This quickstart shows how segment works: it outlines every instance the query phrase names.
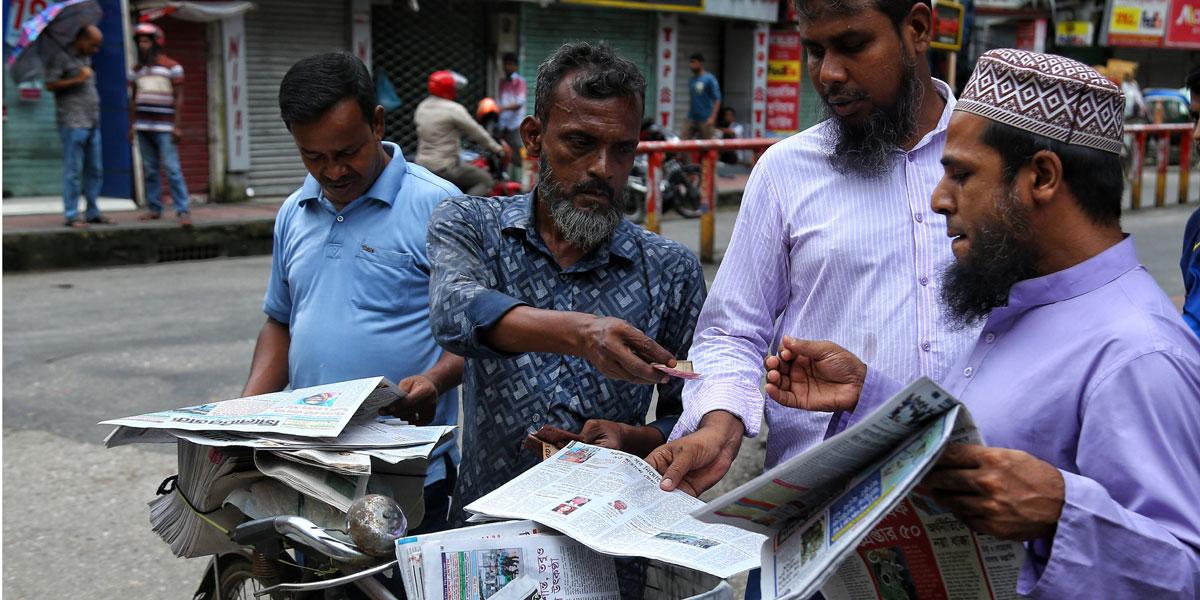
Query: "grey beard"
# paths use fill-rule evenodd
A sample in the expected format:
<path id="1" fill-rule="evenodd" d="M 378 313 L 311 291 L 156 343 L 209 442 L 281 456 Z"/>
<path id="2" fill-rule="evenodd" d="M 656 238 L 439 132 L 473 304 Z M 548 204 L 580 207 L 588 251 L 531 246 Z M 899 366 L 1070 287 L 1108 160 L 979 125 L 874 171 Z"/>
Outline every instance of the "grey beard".
<path id="1" fill-rule="evenodd" d="M 832 149 L 827 161 L 840 174 L 854 174 L 870 179 L 878 178 L 890 170 L 894 151 L 915 132 L 922 99 L 922 86 L 916 75 L 916 62 L 902 65 L 901 93 L 892 108 L 875 108 L 862 124 L 853 124 L 846 122 L 833 113 L 826 101 L 825 106 L 825 118 L 831 118 L 836 126 L 826 129 L 825 142 Z"/>
<path id="2" fill-rule="evenodd" d="M 1037 252 L 1033 247 L 1029 210 L 1022 206 L 1010 186 L 997 199 L 997 211 L 990 221 L 982 225 L 972 236 L 970 249 L 965 257 L 950 264 L 943 272 L 941 295 L 944 312 L 953 329 L 966 329 L 986 318 L 993 309 L 1007 304 L 1011 289 L 1017 282 L 1036 277 Z"/>
<path id="3" fill-rule="evenodd" d="M 575 190 L 570 194 L 564 191 L 544 156 L 540 161 L 540 169 L 539 182 L 537 187 L 539 199 L 547 203 L 551 216 L 562 236 L 567 242 L 588 252 L 607 242 L 620 224 L 623 218 L 615 199 L 611 198 L 607 205 L 597 206 L 590 210 L 579 209 L 572 202 Z"/>

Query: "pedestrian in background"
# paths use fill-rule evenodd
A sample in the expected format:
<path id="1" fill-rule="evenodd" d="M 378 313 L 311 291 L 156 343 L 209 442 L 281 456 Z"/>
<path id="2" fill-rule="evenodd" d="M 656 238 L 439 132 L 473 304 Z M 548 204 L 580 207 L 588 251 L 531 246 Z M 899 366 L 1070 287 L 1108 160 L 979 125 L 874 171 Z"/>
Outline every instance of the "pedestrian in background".
<path id="1" fill-rule="evenodd" d="M 1184 320 L 1195 333 L 1200 337 L 1200 209 L 1197 209 L 1190 218 L 1186 226 L 1181 264 L 1185 289 L 1183 316 Z M 1196 65 L 1188 74 L 1185 83 L 1190 92 L 1190 112 L 1193 123 L 1192 140 L 1196 152 L 1200 152 L 1200 65 Z M 1186 165 L 1181 165 L 1183 169 L 1190 168 Z"/>
<path id="2" fill-rule="evenodd" d="M 719 85 L 715 77 L 704 69 L 704 56 L 700 53 L 693 53 L 688 61 L 694 76 L 689 80 L 689 89 L 690 99 L 687 120 L 681 135 L 681 139 L 712 139 L 717 115 L 720 110 L 722 98 Z"/>
<path id="3" fill-rule="evenodd" d="M 498 123 L 500 136 L 515 152 L 519 151 L 523 146 L 519 130 L 520 125 L 525 116 L 525 106 L 527 99 L 527 85 L 522 76 L 517 72 L 518 64 L 516 55 L 512 53 L 505 53 L 502 60 L 504 75 L 499 84 L 498 93 L 501 112 Z"/>
<path id="4" fill-rule="evenodd" d="M 68 50 L 55 56 L 47 66 L 45 88 L 55 94 L 57 124 L 60 132 L 64 153 L 63 197 L 64 201 L 64 225 L 73 228 L 86 228 L 88 224 L 113 224 L 112 220 L 101 214 L 98 202 L 103 176 L 100 124 L 100 102 L 90 57 L 98 52 L 103 42 L 103 35 L 95 25 L 88 25 L 81 28 Z M 79 220 L 78 201 L 82 192 L 87 202 L 83 220 Z"/>
<path id="5" fill-rule="evenodd" d="M 181 226 L 191 227 L 187 190 L 180 163 L 176 145 L 181 137 L 180 118 L 182 113 L 184 72 L 182 66 L 164 53 L 165 35 L 158 26 L 143 22 L 135 27 L 134 34 L 138 55 L 138 62 L 129 77 L 133 101 L 130 105 L 130 141 L 137 141 L 143 165 L 147 210 L 138 220 L 156 220 L 161 218 L 163 210 L 161 199 L 161 171 L 166 170 L 172 201 Z"/>

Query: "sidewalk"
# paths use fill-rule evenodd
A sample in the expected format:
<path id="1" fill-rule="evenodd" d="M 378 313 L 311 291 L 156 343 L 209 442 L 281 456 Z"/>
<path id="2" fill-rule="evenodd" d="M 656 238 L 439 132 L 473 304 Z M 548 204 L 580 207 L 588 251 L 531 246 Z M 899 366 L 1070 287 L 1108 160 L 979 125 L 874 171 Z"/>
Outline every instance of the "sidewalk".
<path id="1" fill-rule="evenodd" d="M 112 266 L 265 254 L 271 253 L 274 218 L 284 198 L 261 199 L 246 203 L 230 204 L 193 203 L 191 212 L 194 226 L 190 231 L 180 227 L 169 208 L 161 220 L 146 222 L 136 220 L 140 212 L 129 199 L 101 198 L 100 205 L 106 216 L 117 222 L 113 225 L 94 225 L 86 229 L 71 229 L 63 226 L 60 198 L 8 198 L 0 202 L 3 214 L 3 272 Z M 738 175 L 733 177 L 717 177 L 718 203 L 738 203 L 748 175 Z"/>

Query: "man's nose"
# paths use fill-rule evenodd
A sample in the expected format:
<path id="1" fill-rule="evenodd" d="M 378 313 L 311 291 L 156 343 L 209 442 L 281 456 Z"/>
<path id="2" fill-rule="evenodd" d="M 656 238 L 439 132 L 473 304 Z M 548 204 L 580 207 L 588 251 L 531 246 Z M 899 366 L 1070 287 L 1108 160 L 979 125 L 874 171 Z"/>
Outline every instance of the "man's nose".
<path id="1" fill-rule="evenodd" d="M 600 148 L 595 152 L 593 160 L 589 163 L 588 170 L 588 174 L 593 178 L 608 181 L 612 175 L 609 171 L 613 164 L 611 151 L 605 148 Z"/>
<path id="2" fill-rule="evenodd" d="M 949 191 L 948 176 L 943 176 L 933 191 L 931 198 L 931 209 L 935 212 L 944 216 L 948 216 L 956 211 L 956 206 L 953 196 Z"/>
<path id="3" fill-rule="evenodd" d="M 839 58 L 831 53 L 827 53 L 821 62 L 818 77 L 822 85 L 827 88 L 831 85 L 845 83 L 847 79 L 847 73 Z"/>
<path id="4" fill-rule="evenodd" d="M 342 161 L 336 161 L 332 163 L 325 169 L 324 174 L 325 178 L 332 180 L 339 180 L 345 177 L 350 171 L 349 167 Z"/>

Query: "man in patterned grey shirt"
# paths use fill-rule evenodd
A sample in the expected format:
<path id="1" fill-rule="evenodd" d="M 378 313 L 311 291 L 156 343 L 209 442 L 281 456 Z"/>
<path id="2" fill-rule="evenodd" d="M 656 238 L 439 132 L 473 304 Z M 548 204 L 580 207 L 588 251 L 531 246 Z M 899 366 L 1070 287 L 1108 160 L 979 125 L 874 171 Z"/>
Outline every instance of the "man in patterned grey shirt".
<path id="1" fill-rule="evenodd" d="M 67 51 L 57 55 L 47 63 L 45 88 L 55 94 L 57 122 L 64 150 L 64 176 L 63 181 L 64 223 L 67 227 L 84 228 L 90 224 L 112 224 L 111 220 L 101 214 L 97 201 L 102 185 L 102 154 L 100 134 L 100 102 L 95 81 L 95 74 L 91 67 L 91 56 L 98 52 L 104 39 L 101 32 L 95 25 L 87 25 L 81 29 Z M 78 218 L 78 201 L 81 193 L 85 196 L 87 205 L 83 221 Z"/>
<path id="2" fill-rule="evenodd" d="M 664 378 L 650 363 L 674 364 L 674 357 L 686 357 L 697 316 L 707 292 L 697 258 L 681 245 L 648 232 L 624 220 L 617 204 L 633 162 L 643 110 L 645 81 L 634 65 L 604 45 L 565 44 L 539 68 L 534 115 L 525 119 L 520 129 L 526 148 L 540 160 L 541 181 L 531 194 L 509 198 L 453 197 L 441 204 L 431 217 L 428 241 L 431 269 L 431 323 L 436 339 L 446 350 L 466 357 L 464 380 L 463 455 L 451 518 L 461 520 L 463 507 L 535 464 L 537 457 L 522 450 L 522 439 L 545 424 L 580 433 L 587 441 L 643 455 L 664 442 L 680 410 L 681 380 Z M 643 426 L 656 383 L 658 387 L 657 421 Z"/>

